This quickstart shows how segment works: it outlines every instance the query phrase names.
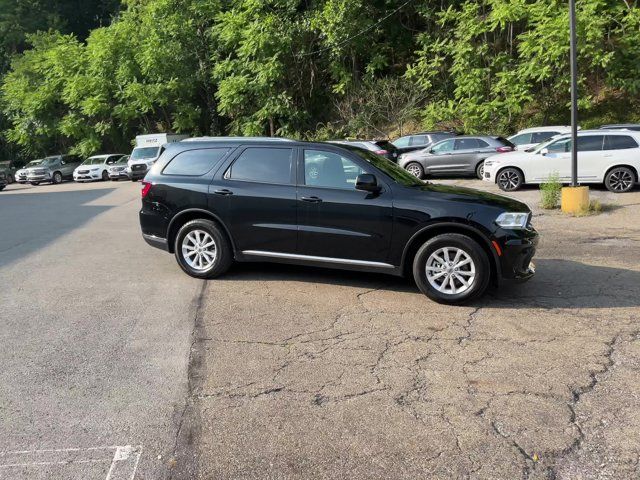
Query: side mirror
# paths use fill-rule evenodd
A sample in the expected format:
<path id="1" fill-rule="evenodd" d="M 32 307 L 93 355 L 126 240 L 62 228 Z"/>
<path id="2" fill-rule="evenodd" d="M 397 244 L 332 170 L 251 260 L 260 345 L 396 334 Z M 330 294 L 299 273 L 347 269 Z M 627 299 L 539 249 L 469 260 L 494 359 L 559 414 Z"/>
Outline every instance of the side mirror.
<path id="1" fill-rule="evenodd" d="M 356 190 L 366 191 L 376 193 L 380 191 L 381 187 L 377 184 L 377 180 L 374 174 L 359 174 L 356 179 L 356 184 L 355 186 Z"/>
<path id="2" fill-rule="evenodd" d="M 549 149 L 545 147 L 546 148 L 544 148 L 540 151 L 541 155 L 545 156 L 549 153 Z"/>

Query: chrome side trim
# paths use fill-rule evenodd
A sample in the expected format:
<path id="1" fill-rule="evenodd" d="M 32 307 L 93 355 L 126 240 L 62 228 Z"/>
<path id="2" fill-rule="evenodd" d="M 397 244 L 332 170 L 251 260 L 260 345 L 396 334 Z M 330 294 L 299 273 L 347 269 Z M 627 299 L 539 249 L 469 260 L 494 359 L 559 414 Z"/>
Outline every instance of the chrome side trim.
<path id="1" fill-rule="evenodd" d="M 310 261 L 338 264 L 353 265 L 383 268 L 396 268 L 392 265 L 387 263 L 366 261 L 360 260 L 329 257 L 303 255 L 297 254 L 283 253 L 266 251 L 254 250 L 241 251 L 245 255 L 249 255 L 274 258 L 291 259 L 295 260 Z"/>

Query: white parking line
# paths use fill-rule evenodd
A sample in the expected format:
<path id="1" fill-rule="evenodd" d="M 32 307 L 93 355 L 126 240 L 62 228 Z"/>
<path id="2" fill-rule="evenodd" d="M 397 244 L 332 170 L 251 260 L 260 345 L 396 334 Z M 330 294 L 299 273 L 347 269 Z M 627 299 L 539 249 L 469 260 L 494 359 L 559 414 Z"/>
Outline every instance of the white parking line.
<path id="1" fill-rule="evenodd" d="M 37 469 L 49 466 L 69 466 L 79 464 L 88 464 L 109 463 L 109 468 L 105 480 L 134 480 L 142 452 L 142 446 L 106 446 L 82 448 L 69 448 L 7 451 L 0 452 L 0 470 L 22 469 L 26 479 L 31 477 L 26 470 L 33 468 Z M 82 480 L 102 480 L 99 478 L 91 479 L 85 475 Z"/>

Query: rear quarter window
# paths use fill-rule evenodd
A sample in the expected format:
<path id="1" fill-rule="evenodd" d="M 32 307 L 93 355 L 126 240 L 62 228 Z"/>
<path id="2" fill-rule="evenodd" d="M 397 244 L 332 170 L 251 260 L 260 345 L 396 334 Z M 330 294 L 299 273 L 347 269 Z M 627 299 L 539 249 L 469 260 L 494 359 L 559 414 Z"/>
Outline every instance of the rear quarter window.
<path id="1" fill-rule="evenodd" d="M 218 148 L 214 149 L 208 149 L 190 150 L 182 152 L 175 156 L 164 168 L 162 174 L 167 175 L 198 176 L 202 176 L 211 170 L 224 156 L 228 152 L 228 148 Z"/>
<path id="2" fill-rule="evenodd" d="M 624 149 L 637 148 L 638 146 L 637 142 L 631 137 L 626 135 L 606 135 L 604 145 L 604 150 L 619 150 Z"/>

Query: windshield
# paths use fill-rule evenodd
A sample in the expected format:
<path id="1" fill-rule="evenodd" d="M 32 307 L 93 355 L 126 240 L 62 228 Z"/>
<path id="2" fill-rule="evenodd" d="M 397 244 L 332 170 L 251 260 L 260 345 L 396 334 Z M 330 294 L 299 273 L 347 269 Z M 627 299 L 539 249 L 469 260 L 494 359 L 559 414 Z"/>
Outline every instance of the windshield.
<path id="1" fill-rule="evenodd" d="M 122 157 L 115 163 L 118 164 L 126 164 L 129 159 L 129 156 L 126 155 Z"/>
<path id="2" fill-rule="evenodd" d="M 530 152 L 539 153 L 542 149 L 546 147 L 560 138 L 560 136 L 556 135 L 547 140 L 536 145 L 525 150 L 526 152 Z"/>
<path id="3" fill-rule="evenodd" d="M 29 163 L 26 167 L 33 167 L 41 164 L 43 160 L 41 159 L 37 159 L 39 160 L 34 160 L 30 162 Z"/>
<path id="4" fill-rule="evenodd" d="M 372 165 L 383 172 L 394 181 L 399 184 L 406 186 L 422 186 L 424 183 L 394 163 L 383 157 L 362 149 L 345 145 L 346 148 L 355 153 Z"/>
<path id="5" fill-rule="evenodd" d="M 134 149 L 131 155 L 131 160 L 146 159 L 153 158 L 157 157 L 158 153 L 160 147 L 142 147 L 138 148 L 134 148 Z"/>
<path id="6" fill-rule="evenodd" d="M 53 164 L 54 163 L 60 158 L 56 156 L 52 156 L 54 157 L 46 157 L 42 162 L 43 165 Z"/>
<path id="7" fill-rule="evenodd" d="M 96 165 L 104 163 L 105 159 L 104 157 L 89 157 L 81 164 L 84 165 Z"/>

